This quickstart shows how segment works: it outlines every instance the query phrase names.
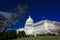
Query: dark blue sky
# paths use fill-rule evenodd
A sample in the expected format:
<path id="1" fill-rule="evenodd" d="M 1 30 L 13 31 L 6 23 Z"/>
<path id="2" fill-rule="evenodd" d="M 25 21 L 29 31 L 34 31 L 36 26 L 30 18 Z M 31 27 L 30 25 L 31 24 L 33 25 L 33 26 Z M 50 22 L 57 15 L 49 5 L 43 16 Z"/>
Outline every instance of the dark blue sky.
<path id="1" fill-rule="evenodd" d="M 50 20 L 60 21 L 60 1 L 58 0 L 0 0 L 0 11 L 8 12 L 9 11 L 15 8 L 17 8 L 15 7 L 19 4 L 27 4 L 29 8 L 28 14 L 31 15 L 35 23 L 36 22 L 37 22 L 43 19 L 42 17 L 46 17 L 44 18 Z M 27 18 L 24 18 L 24 20 L 22 19 L 21 24 L 19 24 L 15 27 L 21 26 L 21 28 L 24 24 Z M 27 15 L 26 17 L 28 17 Z"/>

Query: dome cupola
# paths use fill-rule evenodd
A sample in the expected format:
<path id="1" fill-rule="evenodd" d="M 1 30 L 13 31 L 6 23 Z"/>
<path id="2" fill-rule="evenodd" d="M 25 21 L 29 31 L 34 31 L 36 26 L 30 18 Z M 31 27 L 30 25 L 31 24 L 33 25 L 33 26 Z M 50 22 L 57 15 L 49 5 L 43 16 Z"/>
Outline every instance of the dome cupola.
<path id="1" fill-rule="evenodd" d="M 33 22 L 33 19 L 31 17 L 30 15 L 26 22 Z"/>
<path id="2" fill-rule="evenodd" d="M 26 22 L 26 25 L 33 24 L 34 23 L 32 18 L 31 17 L 30 15 Z"/>

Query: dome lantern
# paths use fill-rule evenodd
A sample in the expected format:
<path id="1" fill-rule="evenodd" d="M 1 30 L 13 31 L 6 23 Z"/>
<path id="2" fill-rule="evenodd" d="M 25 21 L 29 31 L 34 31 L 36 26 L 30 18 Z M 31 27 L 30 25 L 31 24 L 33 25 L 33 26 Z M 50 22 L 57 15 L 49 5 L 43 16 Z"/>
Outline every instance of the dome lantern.
<path id="1" fill-rule="evenodd" d="M 30 15 L 26 22 L 26 25 L 29 25 L 34 23 L 32 18 L 31 17 Z"/>
<path id="2" fill-rule="evenodd" d="M 30 15 L 26 22 L 32 23 L 31 22 L 33 23 L 33 20 Z"/>

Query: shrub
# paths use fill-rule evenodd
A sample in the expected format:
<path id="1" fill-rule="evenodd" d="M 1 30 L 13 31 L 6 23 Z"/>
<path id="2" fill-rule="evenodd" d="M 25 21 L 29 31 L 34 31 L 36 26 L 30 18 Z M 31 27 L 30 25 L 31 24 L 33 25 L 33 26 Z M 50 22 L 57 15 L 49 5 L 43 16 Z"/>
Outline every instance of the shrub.
<path id="1" fill-rule="evenodd" d="M 24 37 L 26 37 L 25 32 L 23 31 L 19 31 L 17 35 L 19 38 Z"/>

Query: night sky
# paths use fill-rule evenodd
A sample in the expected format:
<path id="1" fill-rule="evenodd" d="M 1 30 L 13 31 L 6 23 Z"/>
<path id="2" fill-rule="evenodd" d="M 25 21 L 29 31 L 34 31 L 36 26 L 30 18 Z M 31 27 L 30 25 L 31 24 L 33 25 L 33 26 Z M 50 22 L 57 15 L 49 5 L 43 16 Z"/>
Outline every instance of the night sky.
<path id="1" fill-rule="evenodd" d="M 25 22 L 29 15 L 31 15 L 32 19 L 33 17 L 34 22 L 39 22 L 37 21 L 43 20 L 43 16 L 45 20 L 46 19 L 49 20 L 60 21 L 60 1 L 58 0 L 0 0 L 0 11 L 7 12 L 8 12 L 13 9 L 19 4 L 27 4 L 29 8 L 28 15 L 23 19 L 21 19 L 23 20 L 19 22 L 22 22 L 16 25 L 18 26 L 14 26 L 14 27 L 10 29 L 16 29 L 20 27 L 23 27 L 25 23 Z"/>

